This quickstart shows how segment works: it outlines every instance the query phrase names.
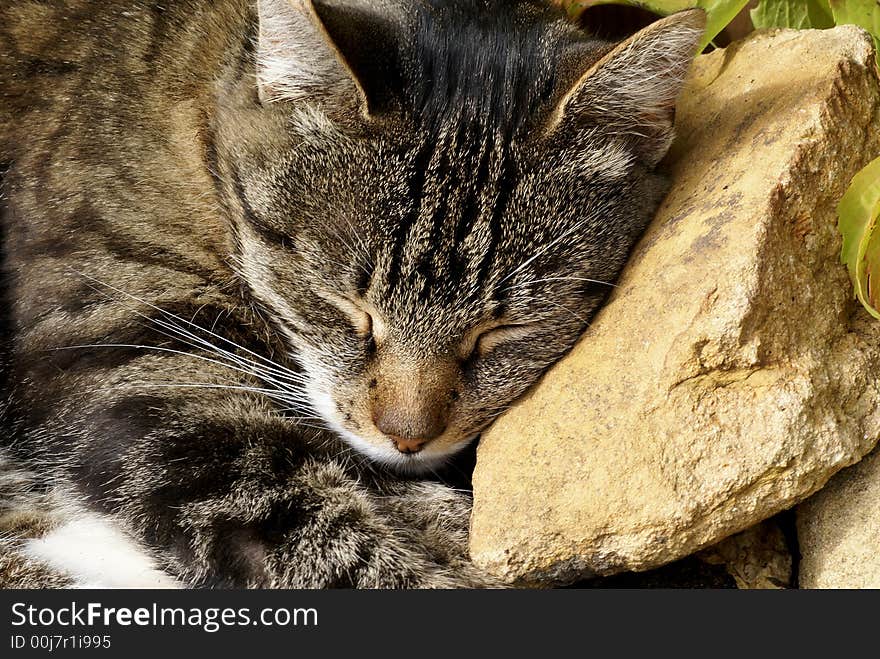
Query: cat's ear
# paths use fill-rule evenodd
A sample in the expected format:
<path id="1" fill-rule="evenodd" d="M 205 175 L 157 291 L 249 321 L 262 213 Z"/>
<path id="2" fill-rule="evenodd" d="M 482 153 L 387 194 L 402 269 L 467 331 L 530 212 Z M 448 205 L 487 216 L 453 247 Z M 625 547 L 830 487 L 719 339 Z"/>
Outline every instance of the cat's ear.
<path id="1" fill-rule="evenodd" d="M 368 115 L 382 104 L 381 92 L 371 82 L 383 74 L 393 47 L 387 2 L 371 0 L 258 0 L 259 32 L 257 51 L 257 76 L 261 102 L 312 100 L 324 101 Z"/>
<path id="2" fill-rule="evenodd" d="M 700 8 L 677 13 L 653 23 L 614 48 L 583 74 L 564 96 L 551 120 L 551 130 L 575 129 L 579 126 L 598 126 L 607 134 L 616 134 L 625 138 L 648 165 L 654 165 L 664 156 L 672 141 L 676 102 L 705 28 L 705 13 Z"/>

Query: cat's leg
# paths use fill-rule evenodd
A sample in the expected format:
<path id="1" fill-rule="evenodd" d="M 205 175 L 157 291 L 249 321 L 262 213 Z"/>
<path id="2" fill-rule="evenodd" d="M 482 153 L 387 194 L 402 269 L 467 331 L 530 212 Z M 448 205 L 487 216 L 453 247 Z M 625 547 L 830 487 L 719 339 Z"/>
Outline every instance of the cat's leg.
<path id="1" fill-rule="evenodd" d="M 468 561 L 465 547 L 470 498 L 441 485 L 404 480 L 376 470 L 324 431 L 283 418 L 261 391 L 266 385 L 227 366 L 175 351 L 122 351 L 104 361 L 69 359 L 64 371 L 55 373 L 49 399 L 25 390 L 21 407 L 29 410 L 20 446 L 35 447 L 40 462 L 54 464 L 53 476 L 71 482 L 90 507 L 113 518 L 152 552 L 160 566 L 192 586 L 225 587 L 447 587 L 481 585 L 488 583 Z"/>
<path id="2" fill-rule="evenodd" d="M 435 484 L 405 484 L 390 476 L 362 477 L 357 466 L 361 458 L 342 458 L 345 451 L 333 438 L 295 431 L 288 422 L 254 409 L 251 401 L 217 398 L 225 413 L 199 414 L 199 410 L 180 400 L 168 414 L 174 432 L 155 432 L 135 442 L 124 461 L 117 496 L 120 500 L 118 511 L 133 530 L 145 530 L 147 543 L 164 549 L 170 571 L 195 585 L 295 587 L 450 587 L 481 582 L 466 560 L 466 527 L 469 510 L 468 498 Z"/>
<path id="3" fill-rule="evenodd" d="M 469 499 L 437 484 L 399 483 L 389 476 L 359 477 L 357 465 L 339 457 L 344 450 L 332 438 L 317 436 L 308 439 L 292 429 L 288 422 L 255 412 L 249 402 L 221 400 L 227 414 L 204 416 L 181 401 L 170 414 L 174 431 L 153 433 L 136 442 L 125 458 L 118 487 L 119 512 L 133 530 L 145 531 L 148 544 L 164 549 L 171 571 L 195 585 L 298 587 L 448 587 L 481 583 L 466 559 L 466 527 L 469 511 Z"/>

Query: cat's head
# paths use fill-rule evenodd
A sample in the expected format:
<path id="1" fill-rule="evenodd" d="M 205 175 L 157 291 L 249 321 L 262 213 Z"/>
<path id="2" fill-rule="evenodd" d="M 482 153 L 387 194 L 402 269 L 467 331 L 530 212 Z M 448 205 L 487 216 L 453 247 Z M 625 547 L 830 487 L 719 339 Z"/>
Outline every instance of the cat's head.
<path id="1" fill-rule="evenodd" d="M 573 346 L 604 297 L 664 194 L 664 181 L 652 171 L 671 143 L 675 102 L 704 27 L 704 13 L 690 10 L 657 22 L 621 45 L 591 39 L 545 3 L 527 0 L 259 0 L 254 67 L 231 63 L 214 124 L 217 144 L 216 165 L 234 226 L 237 269 L 253 294 L 284 329 L 305 375 L 308 399 L 314 411 L 354 447 L 379 462 L 412 472 L 430 469 L 467 444 Z"/>

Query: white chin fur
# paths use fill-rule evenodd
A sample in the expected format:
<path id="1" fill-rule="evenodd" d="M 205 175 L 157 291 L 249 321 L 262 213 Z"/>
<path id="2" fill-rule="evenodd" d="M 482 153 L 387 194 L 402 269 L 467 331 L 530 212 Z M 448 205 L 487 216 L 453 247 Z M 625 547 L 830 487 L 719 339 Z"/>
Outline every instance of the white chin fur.
<path id="1" fill-rule="evenodd" d="M 445 451 L 431 451 L 431 446 L 417 453 L 402 454 L 389 445 L 387 449 L 379 447 L 343 427 L 337 419 L 337 408 L 330 395 L 309 386 L 307 390 L 315 410 L 330 428 L 346 441 L 350 446 L 376 463 L 405 474 L 418 474 L 430 472 L 442 466 L 454 455 L 472 442 L 473 438 L 464 439 Z"/>
<path id="2" fill-rule="evenodd" d="M 454 455 L 469 444 L 473 440 L 469 439 L 453 445 L 452 449 L 441 452 L 431 453 L 427 449 L 417 453 L 403 454 L 391 447 L 384 450 L 368 442 L 356 434 L 346 430 L 334 423 L 333 430 L 355 449 L 377 463 L 390 468 L 395 471 L 407 474 L 420 474 L 433 471 L 441 467 Z"/>

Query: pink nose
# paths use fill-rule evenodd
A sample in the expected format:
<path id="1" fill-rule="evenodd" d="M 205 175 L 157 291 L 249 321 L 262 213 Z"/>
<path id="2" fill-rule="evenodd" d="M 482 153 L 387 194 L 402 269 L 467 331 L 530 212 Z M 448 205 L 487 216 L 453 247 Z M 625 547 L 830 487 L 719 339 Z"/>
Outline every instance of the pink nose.
<path id="1" fill-rule="evenodd" d="M 394 436 L 389 436 L 399 452 L 406 454 L 418 453 L 430 440 L 424 439 L 406 439 Z"/>
<path id="2" fill-rule="evenodd" d="M 417 453 L 429 442 L 442 434 L 446 430 L 447 422 L 445 415 L 440 411 L 428 407 L 415 410 L 404 410 L 399 407 L 387 407 L 376 404 L 373 409 L 373 421 L 378 430 L 390 438 L 401 453 Z"/>

